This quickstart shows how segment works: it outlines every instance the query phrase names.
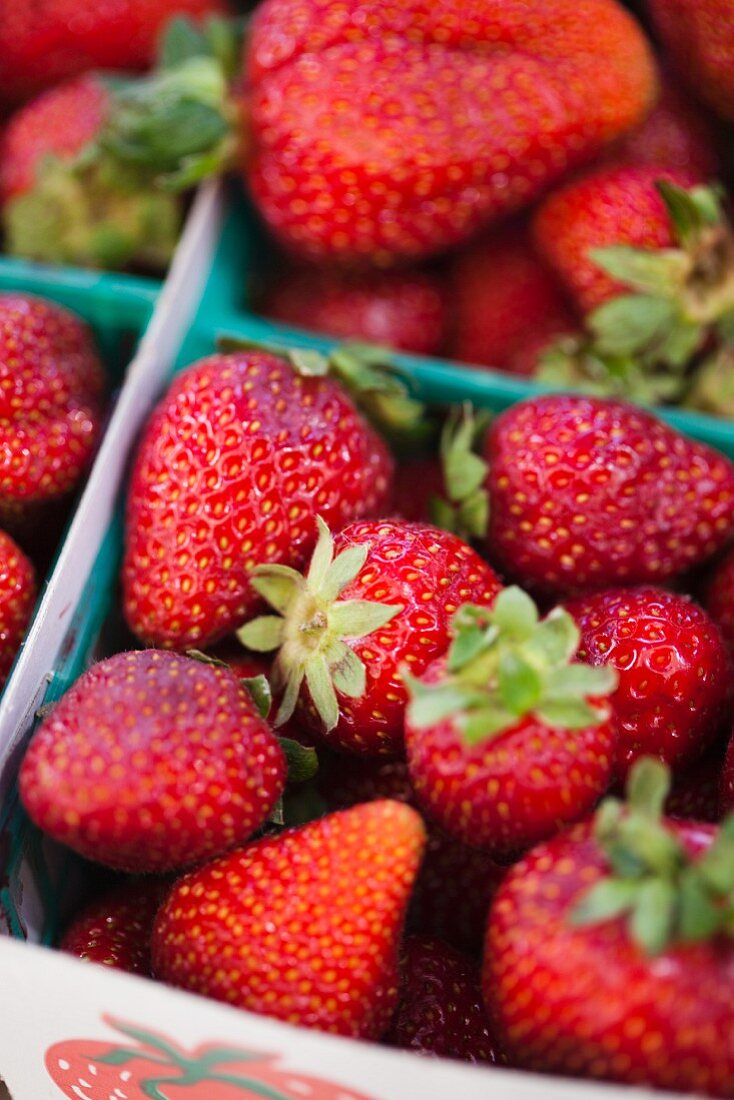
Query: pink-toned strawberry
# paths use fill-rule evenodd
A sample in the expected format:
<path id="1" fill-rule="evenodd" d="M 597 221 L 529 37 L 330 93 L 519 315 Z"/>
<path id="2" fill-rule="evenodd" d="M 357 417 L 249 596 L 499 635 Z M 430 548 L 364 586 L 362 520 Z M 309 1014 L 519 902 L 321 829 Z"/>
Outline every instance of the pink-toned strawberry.
<path id="1" fill-rule="evenodd" d="M 454 1058 L 473 1063 L 496 1063 L 499 1059 L 482 1000 L 479 969 L 475 962 L 439 939 L 411 936 L 404 943 L 401 960 L 400 1000 L 389 1031 L 385 1038 L 386 1044 L 426 1056 Z"/>
<path id="2" fill-rule="evenodd" d="M 142 879 L 123 882 L 89 903 L 71 920 L 58 944 L 59 949 L 82 959 L 132 973 L 151 975 L 151 937 L 154 917 L 171 885 L 169 881 L 149 877 Z"/>
<path id="3" fill-rule="evenodd" d="M 526 376 L 534 374 L 542 351 L 561 335 L 575 332 L 579 326 L 571 311 L 558 282 L 540 260 L 529 241 L 525 226 L 514 224 L 508 228 L 475 241 L 455 259 L 451 272 L 454 317 L 449 352 L 453 359 Z"/>
<path id="4" fill-rule="evenodd" d="M 674 78 L 667 74 L 663 82 L 659 100 L 641 126 L 625 137 L 615 151 L 617 157 L 632 165 L 652 164 L 689 173 L 699 180 L 717 179 L 721 171 L 721 159 L 717 152 L 723 138 L 708 115 L 684 93 Z"/>
<path id="5" fill-rule="evenodd" d="M 730 651 L 734 654 L 734 550 L 729 550 L 720 560 L 715 563 L 705 584 L 702 596 L 702 603 L 719 628 Z"/>
<path id="6" fill-rule="evenodd" d="M 263 839 L 224 856 L 185 876 L 175 887 L 156 918 L 153 939 L 154 973 L 164 981 L 289 1023 L 354 1037 L 379 1038 L 387 1029 L 397 1001 L 398 954 L 405 913 L 424 844 L 424 830 L 418 813 L 401 803 L 380 800 L 327 816 L 302 827 Z"/>
<path id="7" fill-rule="evenodd" d="M 734 811 L 734 735 L 730 740 L 728 745 L 720 778 L 720 798 L 719 805 L 722 813 L 729 813 Z"/>
<path id="8" fill-rule="evenodd" d="M 612 668 L 593 668 L 573 661 L 581 635 L 570 616 L 560 608 L 541 621 L 533 601 L 517 587 L 501 591 L 492 609 L 465 605 L 453 619 L 455 637 L 448 655 L 431 664 L 422 680 L 410 678 L 411 702 L 406 715 L 405 743 L 409 770 L 419 804 L 447 833 L 500 859 L 527 847 L 588 813 L 609 787 L 617 735 L 608 695 L 617 682 Z"/>
<path id="9" fill-rule="evenodd" d="M 381 512 L 387 504 L 393 465 L 384 443 L 360 415 L 341 386 L 330 377 L 301 377 L 284 359 L 264 352 L 240 352 L 212 356 L 191 366 L 175 380 L 148 422 L 134 462 L 128 500 L 123 578 L 125 615 L 133 631 L 144 641 L 181 648 L 207 645 L 230 633 L 256 610 L 260 598 L 249 582 L 253 566 L 266 562 L 295 568 L 303 564 L 316 543 L 316 513 L 337 529 L 353 519 Z"/>
<path id="10" fill-rule="evenodd" d="M 154 188 L 142 170 L 109 163 L 102 156 L 93 162 L 88 154 L 97 144 L 114 108 L 114 96 L 97 75 L 85 75 L 61 84 L 45 92 L 12 115 L 0 138 L 0 203 L 7 251 L 19 256 L 56 263 L 85 264 L 104 267 L 120 266 L 135 261 L 141 266 L 162 267 L 168 262 L 176 242 L 181 222 L 178 199 Z M 5 21 L 0 20 L 0 39 Z"/>
<path id="11" fill-rule="evenodd" d="M 425 355 L 438 355 L 442 350 L 448 321 L 446 293 L 441 281 L 427 270 L 413 269 L 385 272 L 346 273 L 327 269 L 305 267 L 288 272 L 266 290 L 258 309 L 266 316 L 300 328 L 318 331 L 343 339 L 362 340 L 382 346 Z"/>
<path id="12" fill-rule="evenodd" d="M 40 726 L 21 764 L 19 783 L 21 799 L 33 821 L 48 834 L 89 858 L 122 870 L 159 872 L 187 866 L 245 841 L 263 824 L 285 785 L 285 763 L 282 749 L 245 690 L 230 671 L 165 651 L 147 650 L 119 654 L 97 663 L 78 679 Z"/>
<path id="13" fill-rule="evenodd" d="M 0 530 L 0 690 L 5 683 L 31 618 L 37 594 L 35 572 L 31 562 L 11 537 Z"/>
<path id="14" fill-rule="evenodd" d="M 726 720 L 731 696 L 731 664 L 721 634 L 710 617 L 687 597 L 650 586 L 604 590 L 563 604 L 582 631 L 578 657 L 593 665 L 608 664 L 618 671 L 618 686 L 612 700 L 619 734 L 616 757 L 617 773 L 623 778 L 639 756 L 655 756 L 674 768 L 690 764 L 714 743 Z"/>
<path id="15" fill-rule="evenodd" d="M 425 524 L 412 524 L 397 520 L 364 520 L 347 525 L 332 538 L 321 517 L 319 539 L 306 577 L 281 566 L 258 566 L 252 573 L 252 587 L 279 612 L 247 623 L 237 634 L 245 646 L 256 651 L 278 650 L 273 667 L 273 687 L 284 696 L 275 721 L 278 726 L 293 714 L 331 747 L 372 755 L 395 755 L 402 752 L 404 716 L 408 695 L 401 669 L 408 669 L 417 677 L 450 646 L 450 617 L 464 601 L 490 606 L 502 585 L 493 571 L 465 542 L 447 531 Z"/>
<path id="16" fill-rule="evenodd" d="M 561 394 L 529 399 L 510 408 L 492 423 L 486 437 L 483 453 L 490 467 L 487 482 L 490 498 L 488 545 L 493 560 L 521 585 L 558 596 L 622 584 L 661 583 L 710 558 L 730 540 L 733 534 L 734 464 L 714 449 L 690 440 L 649 413 L 618 401 Z"/>
<path id="17" fill-rule="evenodd" d="M 728 0 L 648 0 L 648 12 L 655 28 L 672 58 L 678 75 L 690 87 L 691 91 L 726 119 L 734 120 L 734 14 Z"/>
<path id="18" fill-rule="evenodd" d="M 666 793 L 665 769 L 658 761 L 643 761 L 631 774 L 628 808 L 612 799 L 600 809 L 593 829 L 586 822 L 534 849 L 510 870 L 494 901 L 488 925 L 483 968 L 483 994 L 498 1038 L 518 1067 L 730 1098 L 734 1089 L 734 1051 L 730 1039 L 734 1025 L 734 944 L 730 933 L 734 880 L 734 819 L 718 828 L 704 824 L 675 822 L 659 817 Z"/>

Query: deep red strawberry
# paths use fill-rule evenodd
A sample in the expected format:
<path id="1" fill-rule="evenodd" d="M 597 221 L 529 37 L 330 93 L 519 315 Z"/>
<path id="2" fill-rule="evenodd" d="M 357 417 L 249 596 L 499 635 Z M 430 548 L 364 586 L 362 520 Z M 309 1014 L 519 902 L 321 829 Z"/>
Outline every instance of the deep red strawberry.
<path id="1" fill-rule="evenodd" d="M 673 59 L 677 75 L 690 87 L 691 91 L 726 119 L 734 120 L 734 14 L 728 0 L 649 0 L 648 9 L 655 28 Z"/>
<path id="2" fill-rule="evenodd" d="M 355 518 L 376 514 L 385 507 L 392 475 L 392 461 L 383 442 L 358 413 L 344 391 L 330 378 L 300 377 L 285 360 L 266 353 L 244 352 L 213 356 L 191 366 L 175 380 L 148 423 L 133 467 L 127 511 L 126 546 L 123 574 L 125 616 L 134 632 L 146 642 L 178 647 L 206 645 L 228 634 L 254 613 L 260 599 L 250 584 L 251 569 L 259 562 L 300 567 L 316 543 L 316 513 L 337 529 Z"/>
<path id="3" fill-rule="evenodd" d="M 607 590 L 564 603 L 581 630 L 578 658 L 594 665 L 607 664 L 617 669 L 619 680 L 613 701 L 619 736 L 616 758 L 617 773 L 623 778 L 639 756 L 655 756 L 674 768 L 694 762 L 714 742 L 725 723 L 731 697 L 732 667 L 720 631 L 705 612 L 686 597 L 649 586 Z"/>
<path id="4" fill-rule="evenodd" d="M 706 581 L 702 595 L 702 603 L 719 628 L 730 651 L 734 654 L 734 551 L 730 550 L 720 560 L 715 563 Z"/>
<path id="5" fill-rule="evenodd" d="M 405 741 L 409 770 L 419 804 L 448 833 L 497 857 L 512 855 L 585 815 L 606 791 L 611 781 L 616 738 L 612 709 L 605 696 L 617 682 L 612 670 L 573 663 L 580 635 L 572 619 L 559 608 L 541 622 L 534 604 L 519 588 L 504 589 L 491 610 L 465 605 L 454 618 L 455 637 L 448 655 L 431 664 L 422 680 L 410 679 L 411 701 L 406 717 Z"/>
<path id="6" fill-rule="evenodd" d="M 58 944 L 59 949 L 80 958 L 132 973 L 151 975 L 151 937 L 154 917 L 171 885 L 169 881 L 149 877 L 144 879 L 123 882 L 86 905 L 70 922 Z"/>
<path id="7" fill-rule="evenodd" d="M 9 535 L 0 530 L 0 690 L 5 683 L 31 618 L 37 594 L 35 572 L 32 563 Z"/>
<path id="8" fill-rule="evenodd" d="M 489 465 L 490 512 L 488 545 L 492 559 L 520 584 L 558 596 L 622 584 L 660 583 L 711 557 L 731 539 L 733 531 L 734 466 L 723 454 L 689 439 L 645 411 L 617 401 L 582 396 L 554 395 L 529 399 L 513 406 L 492 422 L 483 449 Z"/>
<path id="9" fill-rule="evenodd" d="M 183 877 L 157 916 L 153 940 L 154 972 L 166 982 L 287 1022 L 354 1037 L 378 1038 L 386 1031 L 397 1001 L 398 951 L 405 913 L 424 844 L 424 830 L 419 816 L 409 806 L 382 800 L 337 813 L 231 853 Z"/>
<path id="10" fill-rule="evenodd" d="M 244 689 L 230 671 L 165 651 L 147 650 L 119 654 L 99 662 L 81 676 L 40 726 L 21 764 L 19 783 L 21 798 L 32 820 L 50 835 L 87 857 L 125 871 L 161 871 L 184 867 L 244 842 L 266 819 L 285 783 L 285 763 L 281 747 Z"/>
<path id="11" fill-rule="evenodd" d="M 652 164 L 689 173 L 700 180 L 710 180 L 718 177 L 721 171 L 721 159 L 717 151 L 723 143 L 723 137 L 707 114 L 683 92 L 675 78 L 666 73 L 658 102 L 640 127 L 629 134 L 611 154 L 632 165 Z"/>
<path id="12" fill-rule="evenodd" d="M 408 669 L 417 677 L 450 646 L 450 616 L 467 600 L 488 607 L 502 587 L 493 570 L 465 543 L 453 534 L 427 524 L 412 524 L 397 520 L 364 520 L 347 525 L 333 538 L 320 518 L 320 536 L 306 578 L 277 566 L 258 566 L 253 572 L 252 585 L 280 614 L 253 620 L 237 633 L 247 648 L 266 651 L 279 649 L 272 669 L 274 690 L 285 694 L 275 722 L 279 725 L 293 714 L 332 747 L 371 755 L 401 753 L 407 692 L 401 670 Z"/>
<path id="13" fill-rule="evenodd" d="M 734 860 L 732 822 L 718 830 L 711 826 L 659 819 L 666 787 L 643 770 L 630 791 L 631 809 L 624 811 L 612 801 L 599 814 L 594 832 L 585 823 L 533 850 L 509 872 L 493 904 L 487 932 L 483 974 L 484 997 L 497 1032 L 519 1067 L 725 1097 L 734 1090 L 734 1051 L 729 1040 L 734 1022 L 734 948 L 726 915 L 731 914 Z"/>
<path id="14" fill-rule="evenodd" d="M 702 759 L 682 769 L 672 777 L 671 789 L 665 804 L 666 816 L 701 822 L 718 823 L 723 815 L 720 803 L 720 790 L 723 761 L 723 751 L 718 744 L 707 752 Z"/>
<path id="15" fill-rule="evenodd" d="M 363 340 L 377 345 L 420 354 L 437 355 L 442 351 L 448 321 L 446 292 L 438 277 L 421 269 L 403 269 L 399 271 L 348 273 L 307 267 L 289 272 L 268 288 L 259 304 L 259 309 L 264 315 L 300 328 L 318 331 L 343 339 Z"/>
<path id="16" fill-rule="evenodd" d="M 521 375 L 533 375 L 541 353 L 554 339 L 577 330 L 580 324 L 574 317 L 557 281 L 534 252 L 524 226 L 514 224 L 509 228 L 477 240 L 455 259 L 451 272 L 454 318 L 449 352 L 452 358 L 472 364 L 478 364 Z"/>
<path id="17" fill-rule="evenodd" d="M 385 1038 L 387 1044 L 426 1056 L 454 1058 L 473 1063 L 494 1063 L 499 1060 L 482 1001 L 479 968 L 474 961 L 440 940 L 414 936 L 405 941 L 401 959 L 400 1000 L 389 1031 Z"/>
<path id="18" fill-rule="evenodd" d="M 732 736 L 727 749 L 720 777 L 720 809 L 722 813 L 729 813 L 734 811 L 734 736 Z"/>

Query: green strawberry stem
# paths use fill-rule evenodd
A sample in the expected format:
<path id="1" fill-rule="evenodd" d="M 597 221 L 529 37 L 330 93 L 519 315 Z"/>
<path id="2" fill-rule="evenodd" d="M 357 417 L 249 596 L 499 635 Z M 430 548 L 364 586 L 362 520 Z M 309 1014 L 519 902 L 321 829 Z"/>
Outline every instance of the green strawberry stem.
<path id="1" fill-rule="evenodd" d="M 662 815 L 670 783 L 669 770 L 660 761 L 645 757 L 634 765 L 628 781 L 626 805 L 616 799 L 606 799 L 598 810 L 593 831 L 608 862 L 610 873 L 597 882 L 581 899 L 569 915 L 572 923 L 580 927 L 623 916 L 630 936 L 647 955 L 658 955 L 674 944 L 706 941 L 719 934 L 734 935 L 734 813 L 723 822 L 711 847 L 699 858 L 692 858 Z"/>
<path id="2" fill-rule="evenodd" d="M 486 430 L 489 418 L 487 413 L 476 413 L 468 401 L 460 409 L 452 409 L 445 423 L 440 440 L 440 455 L 446 496 L 433 498 L 430 505 L 431 519 L 436 525 L 454 533 L 466 541 L 482 538 L 486 535 L 489 516 L 489 495 L 485 487 L 488 465 L 473 449 Z"/>
<path id="3" fill-rule="evenodd" d="M 607 666 L 593 667 L 573 661 L 581 635 L 569 613 L 557 607 L 542 621 L 532 598 L 515 586 L 501 591 L 492 608 L 466 604 L 459 608 L 452 619 L 453 639 L 448 655 L 446 678 L 431 685 L 403 673 L 410 692 L 409 717 L 412 724 L 426 727 L 451 716 L 469 746 L 498 736 L 532 712 L 549 726 L 579 729 L 600 724 L 607 716 L 607 709 L 589 702 L 613 691 L 617 682 L 616 671 Z"/>
<path id="4" fill-rule="evenodd" d="M 366 669 L 363 662 L 344 640 L 364 637 L 383 626 L 403 609 L 402 605 L 390 605 L 361 600 L 339 601 L 338 596 L 358 575 L 365 563 L 369 550 L 368 544 L 350 547 L 335 558 L 333 540 L 326 523 L 317 517 L 319 536 L 306 577 L 289 567 L 278 565 L 259 565 L 251 573 L 251 585 L 279 613 L 254 619 L 239 630 L 236 635 L 246 648 L 259 652 L 278 651 L 273 663 L 272 686 L 274 693 L 283 695 L 275 720 L 276 728 L 292 716 L 303 684 L 307 686 L 314 705 L 327 732 L 335 727 L 339 717 L 338 693 L 354 698 L 362 697 L 366 688 Z"/>
<path id="5" fill-rule="evenodd" d="M 574 337 L 562 337 L 545 349 L 539 360 L 534 377 L 539 381 L 553 388 L 569 388 L 598 396 L 618 397 L 649 405 L 674 403 L 682 399 L 688 386 L 688 380 L 683 367 L 660 361 L 654 353 L 648 363 L 645 357 L 626 352 L 615 353 L 600 350 L 593 335 Z"/>

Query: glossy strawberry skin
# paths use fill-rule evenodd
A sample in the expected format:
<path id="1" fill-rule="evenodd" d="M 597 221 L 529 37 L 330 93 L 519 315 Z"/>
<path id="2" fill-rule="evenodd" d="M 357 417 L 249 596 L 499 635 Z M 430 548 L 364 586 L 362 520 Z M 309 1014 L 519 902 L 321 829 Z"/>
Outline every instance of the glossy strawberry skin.
<path id="1" fill-rule="evenodd" d="M 617 774 L 622 779 L 639 756 L 656 756 L 675 769 L 696 760 L 714 742 L 725 720 L 731 696 L 731 664 L 720 633 L 708 615 L 688 598 L 646 585 L 635 589 L 608 590 L 564 603 L 582 632 L 578 658 L 593 665 L 610 664 L 618 671 L 619 683 L 612 700 L 618 726 Z"/>
<path id="2" fill-rule="evenodd" d="M 0 689 L 4 685 L 31 618 L 37 593 L 35 573 L 32 563 L 10 536 L 0 530 Z"/>
<path id="3" fill-rule="evenodd" d="M 151 976 L 151 937 L 154 917 L 171 885 L 169 881 L 149 877 L 124 882 L 88 904 L 71 920 L 58 944 L 58 949 L 78 958 L 128 972 Z"/>
<path id="4" fill-rule="evenodd" d="M 411 524 L 396 520 L 366 520 L 347 525 L 334 537 L 335 555 L 349 548 L 367 544 L 370 548 L 364 565 L 357 577 L 340 594 L 340 600 L 364 600 L 403 607 L 387 624 L 367 636 L 347 642 L 366 667 L 367 681 L 365 693 L 357 699 L 339 695 L 339 723 L 327 734 L 305 687 L 302 692 L 296 714 L 301 721 L 333 748 L 372 755 L 399 755 L 402 751 L 407 691 L 401 673 L 402 667 L 419 677 L 432 661 L 446 652 L 451 640 L 450 619 L 461 604 L 468 602 L 490 607 L 502 586 L 497 576 L 473 549 L 453 534 L 427 524 Z"/>
<path id="5" fill-rule="evenodd" d="M 617 3 L 595 0 L 581 5 L 562 0 L 550 12 L 544 3 L 500 0 L 472 4 L 470 11 L 453 0 L 411 0 L 398 6 L 383 0 L 315 3 L 311 0 L 265 0 L 254 17 L 247 56 L 251 141 L 245 175 L 260 211 L 273 232 L 290 249 L 308 257 L 386 265 L 398 258 L 420 257 L 460 242 L 484 223 L 532 201 L 543 188 L 574 165 L 593 158 L 605 144 L 642 118 L 654 95 L 655 78 L 649 48 L 629 15 Z"/>
<path id="6" fill-rule="evenodd" d="M 703 605 L 720 630 L 730 651 L 734 654 L 734 551 L 729 551 L 714 564 L 706 581 L 702 596 Z"/>
<path id="7" fill-rule="evenodd" d="M 454 1058 L 473 1063 L 495 1063 L 498 1059 L 482 1000 L 478 968 L 474 961 L 438 939 L 412 936 L 404 944 L 401 961 L 400 1001 L 385 1042 L 390 1045 L 425 1056 Z"/>
<path id="8" fill-rule="evenodd" d="M 670 948 L 651 960 L 631 940 L 620 918 L 576 929 L 567 918 L 576 901 L 607 871 L 607 864 L 585 823 L 534 849 L 509 871 L 493 903 L 487 930 L 483 971 L 484 996 L 495 1031 L 517 1067 L 728 1097 L 734 1088 L 734 1052 L 729 1041 L 733 1024 L 734 949 L 730 939 Z M 673 825 L 693 853 L 700 852 L 712 839 L 714 827 L 696 823 Z"/>
<path id="9" fill-rule="evenodd" d="M 148 422 L 133 468 L 127 508 L 125 557 L 123 567 L 124 609 L 130 628 L 144 641 L 168 647 L 206 646 L 234 630 L 259 607 L 259 599 L 249 584 L 248 573 L 255 564 L 275 562 L 297 567 L 304 563 L 316 542 L 316 514 L 336 530 L 353 519 L 379 513 L 386 504 L 394 466 L 385 445 L 359 414 L 336 382 L 329 378 L 299 378 L 285 361 L 267 353 L 244 352 L 209 357 L 192 366 L 176 379 Z"/>
<path id="10" fill-rule="evenodd" d="M 653 24 L 674 62 L 677 74 L 690 88 L 692 92 L 728 120 L 734 119 L 734 15 L 727 0 L 649 0 L 648 7 Z"/>
<path id="11" fill-rule="evenodd" d="M 124 70 L 145 68 L 153 62 L 159 36 L 169 19 L 176 14 L 195 17 L 226 11 L 226 5 L 218 0 L 99 0 L 85 9 L 84 18 L 80 18 L 78 5 L 72 0 L 21 0 L 3 9 L 0 25 L 0 54 L 3 58 L 3 86 L 0 90 L 0 102 L 18 102 L 66 79 L 92 69 Z"/>
<path id="12" fill-rule="evenodd" d="M 352 1037 L 379 1038 L 387 1028 L 397 1000 L 398 953 L 405 912 L 424 844 L 424 828 L 416 812 L 398 802 L 378 801 L 326 816 L 301 828 L 265 838 L 210 863 L 182 878 L 156 918 L 153 940 L 154 972 L 166 982 L 290 1023 Z"/>
<path id="13" fill-rule="evenodd" d="M 490 498 L 489 549 L 491 560 L 526 587 L 555 596 L 621 585 L 661 583 L 710 558 L 731 539 L 734 495 L 734 466 L 725 456 L 706 446 L 690 440 L 646 412 L 620 402 L 573 395 L 553 395 L 525 400 L 503 413 L 490 426 L 483 449 L 490 468 L 487 481 Z"/>
<path id="14" fill-rule="evenodd" d="M 260 310 L 264 315 L 285 323 L 347 340 L 357 340 L 418 354 L 437 355 L 442 351 L 448 319 L 446 295 L 440 280 L 426 271 L 407 269 L 398 271 L 349 273 L 306 267 L 286 274 L 266 292 L 260 304 Z"/>
<path id="15" fill-rule="evenodd" d="M 86 857 L 123 871 L 158 872 L 184 867 L 243 842 L 264 822 L 285 784 L 284 754 L 266 722 L 259 716 L 247 692 L 230 672 L 165 651 L 146 650 L 119 654 L 93 665 L 69 690 L 35 734 L 20 768 L 19 789 L 24 806 L 39 828 Z"/>
<path id="16" fill-rule="evenodd" d="M 662 198 L 655 187 L 655 180 L 662 179 L 686 188 L 701 181 L 689 172 L 652 165 L 623 165 L 598 168 L 564 185 L 542 202 L 533 219 L 533 235 L 538 252 L 558 278 L 582 313 L 586 313 L 626 291 L 624 285 L 606 274 L 589 256 L 590 249 L 618 245 L 628 245 L 651 250 L 673 247 L 672 227 Z"/>

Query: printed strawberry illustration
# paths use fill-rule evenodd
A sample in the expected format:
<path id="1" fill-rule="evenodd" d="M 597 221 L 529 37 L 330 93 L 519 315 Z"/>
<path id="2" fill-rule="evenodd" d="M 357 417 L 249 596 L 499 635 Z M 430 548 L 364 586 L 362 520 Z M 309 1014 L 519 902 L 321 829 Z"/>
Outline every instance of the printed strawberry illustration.
<path id="1" fill-rule="evenodd" d="M 86 905 L 72 918 L 58 944 L 59 949 L 80 958 L 132 973 L 151 975 L 150 951 L 153 919 L 171 884 L 168 880 L 148 877 L 121 883 Z"/>
<path id="2" fill-rule="evenodd" d="M 483 454 L 489 466 L 486 482 L 490 500 L 487 545 L 492 559 L 506 574 L 528 588 L 555 596 L 621 585 L 660 584 L 709 559 L 731 540 L 734 491 L 734 466 L 722 453 L 689 439 L 647 412 L 622 402 L 591 397 L 562 394 L 532 398 L 515 405 L 496 418 L 485 437 Z"/>
<path id="3" fill-rule="evenodd" d="M 617 738 L 613 713 L 607 695 L 617 683 L 612 668 L 594 668 L 573 661 L 581 636 L 570 615 L 558 608 L 542 621 L 532 600 L 517 587 L 501 591 L 492 609 L 464 605 L 453 618 L 454 639 L 448 654 L 430 666 L 422 679 L 410 677 L 411 702 L 406 715 L 405 743 L 409 770 L 419 804 L 447 833 L 496 857 L 511 856 L 589 812 L 609 787 Z"/>
<path id="4" fill-rule="evenodd" d="M 282 749 L 246 691 L 230 671 L 165 651 L 147 650 L 119 654 L 96 663 L 77 680 L 37 730 L 20 768 L 19 789 L 25 809 L 41 829 L 86 857 L 121 870 L 155 872 L 184 867 L 243 842 L 265 822 L 285 784 L 285 763 Z"/>
<path id="5" fill-rule="evenodd" d="M 488 924 L 483 969 L 484 998 L 500 1038 L 520 1068 L 578 1075 L 720 1097 L 731 1096 L 734 1085 L 733 1015 L 734 949 L 732 942 L 732 892 L 734 888 L 734 818 L 717 827 L 694 822 L 677 822 L 661 817 L 668 784 L 666 768 L 659 761 L 641 760 L 630 773 L 627 806 L 613 799 L 603 803 L 592 825 L 586 822 L 534 849 L 509 871 L 493 903 Z"/>
<path id="6" fill-rule="evenodd" d="M 132 631 L 145 642 L 180 648 L 206 646 L 232 632 L 256 611 L 261 599 L 249 582 L 254 566 L 265 563 L 296 568 L 305 562 L 317 542 L 316 513 L 337 530 L 352 520 L 380 513 L 386 506 L 394 465 L 382 440 L 364 420 L 338 382 L 330 377 L 301 376 L 283 358 L 264 352 L 241 352 L 215 355 L 194 364 L 176 378 L 146 426 L 133 467 L 127 507 L 125 556 L 123 566 L 124 610 Z"/>
<path id="7" fill-rule="evenodd" d="M 176 885 L 156 918 L 153 937 L 153 973 L 170 984 L 295 1024 L 353 1037 L 379 1038 L 388 1027 L 397 999 L 398 952 L 406 911 L 425 842 L 425 831 L 418 813 L 401 803 L 385 800 L 356 806 L 238 849 L 186 875 Z"/>
<path id="8" fill-rule="evenodd" d="M 105 1100 L 123 1098 L 128 1100 L 282 1100 L 372 1100 L 368 1096 L 349 1087 L 283 1067 L 280 1056 L 221 1044 L 209 1043 L 187 1050 L 163 1034 L 107 1017 L 106 1022 L 125 1037 L 123 1045 L 95 1040 L 74 1039 L 57 1042 L 46 1051 L 45 1066 L 51 1079 L 69 1100 Z"/>
<path id="9" fill-rule="evenodd" d="M 734 12 L 726 0 L 648 0 L 649 15 L 676 67 L 676 73 L 690 88 L 692 92 L 726 119 L 734 120 Z"/>
<path id="10" fill-rule="evenodd" d="M 501 587 L 498 577 L 473 549 L 456 536 L 433 526 L 393 520 L 361 520 L 345 526 L 333 539 L 324 521 L 319 517 L 319 538 L 306 577 L 285 566 L 257 566 L 252 573 L 252 587 L 279 612 L 247 623 L 237 634 L 247 648 L 266 652 L 277 648 L 272 677 L 274 691 L 284 695 L 274 723 L 279 726 L 295 712 L 299 721 L 335 748 L 368 754 L 401 754 L 407 692 L 400 669 L 404 666 L 417 676 L 449 647 L 451 616 L 464 601 L 490 605 Z"/>

